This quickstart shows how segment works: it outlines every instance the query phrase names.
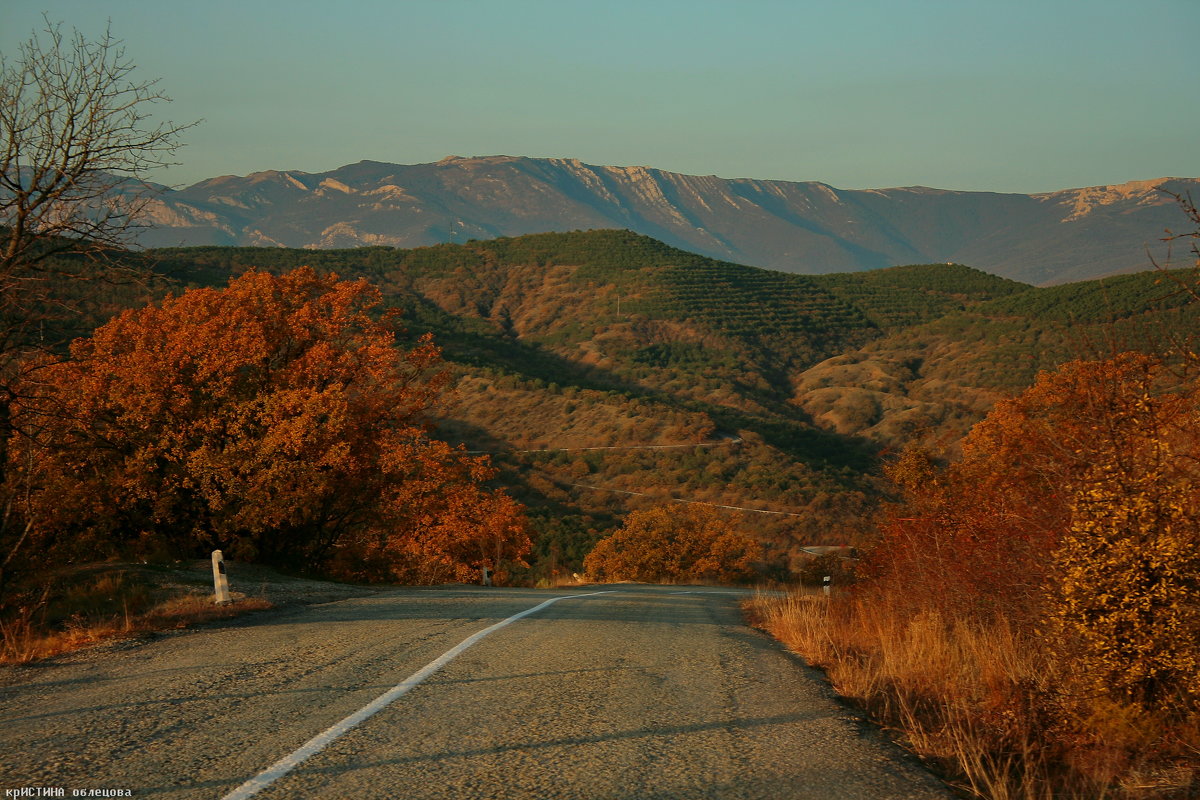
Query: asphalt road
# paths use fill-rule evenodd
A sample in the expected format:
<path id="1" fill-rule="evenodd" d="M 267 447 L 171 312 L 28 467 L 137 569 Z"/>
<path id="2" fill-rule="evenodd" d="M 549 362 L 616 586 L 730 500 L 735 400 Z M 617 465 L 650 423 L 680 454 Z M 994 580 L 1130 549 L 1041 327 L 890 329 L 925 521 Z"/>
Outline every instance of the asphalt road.
<path id="1" fill-rule="evenodd" d="M 288 764 L 255 798 L 587 798 L 597 800 L 668 798 L 949 798 L 939 782 L 836 700 L 813 672 L 765 636 L 744 625 L 734 595 L 703 587 L 622 586 L 552 591 L 459 588 L 403 591 L 263 614 L 139 643 L 118 643 L 37 666 L 0 669 L 0 791 L 23 787 L 130 790 L 131 796 L 170 799 L 228 797 L 283 758 Z M 556 596 L 573 595 L 492 631 L 456 654 L 450 651 L 469 637 Z M 346 729 L 308 757 L 291 754 L 338 723 Z M 352 726 L 344 721 L 386 693 L 408 691 Z M 423 680 L 395 689 L 414 676 Z"/>

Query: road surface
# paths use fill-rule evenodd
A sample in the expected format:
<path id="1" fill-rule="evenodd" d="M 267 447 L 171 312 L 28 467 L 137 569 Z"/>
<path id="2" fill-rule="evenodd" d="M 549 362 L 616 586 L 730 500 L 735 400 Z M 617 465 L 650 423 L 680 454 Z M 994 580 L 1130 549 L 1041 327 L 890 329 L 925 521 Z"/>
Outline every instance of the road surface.
<path id="1" fill-rule="evenodd" d="M 245 617 L 208 628 L 106 646 L 41 665 L 0 669 L 0 791 L 25 787 L 128 790 L 130 796 L 174 800 L 188 798 L 584 798 L 595 800 L 670 798 L 947 798 L 943 785 L 833 698 L 817 675 L 767 637 L 744 626 L 734 593 L 704 587 L 616 586 L 551 591 L 473 588 L 413 589 Z M 564 598 L 512 619 L 556 597 Z"/>

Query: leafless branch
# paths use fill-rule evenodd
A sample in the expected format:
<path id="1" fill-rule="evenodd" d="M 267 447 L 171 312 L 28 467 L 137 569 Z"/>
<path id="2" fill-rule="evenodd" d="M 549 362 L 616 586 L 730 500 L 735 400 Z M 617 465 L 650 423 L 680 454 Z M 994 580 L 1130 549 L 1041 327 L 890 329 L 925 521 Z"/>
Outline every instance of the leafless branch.
<path id="1" fill-rule="evenodd" d="M 148 180 L 150 172 L 171 164 L 182 133 L 193 125 L 156 120 L 154 109 L 170 100 L 153 80 L 141 80 L 123 45 L 108 29 L 96 40 L 44 18 L 46 23 L 7 57 L 0 53 L 0 486 L 10 495 L 21 487 L 7 485 L 8 444 L 14 435 L 37 436 L 38 421 L 27 414 L 20 423 L 14 414 L 23 396 L 37 394 L 33 373 L 46 354 L 68 341 L 77 319 L 98 302 L 94 282 L 112 278 L 118 267 L 106 256 L 131 244 L 155 190 Z M 12 528 L 0 519 L 0 540 L 16 550 L 28 545 L 26 534 L 12 538 Z"/>
<path id="2" fill-rule="evenodd" d="M 107 30 L 95 41 L 76 31 L 67 32 L 47 18 L 43 31 L 33 33 L 10 60 L 0 55 L 0 250 L 0 370 L 13 354 L 12 349 L 27 344 L 30 324 L 45 326 L 42 317 L 63 311 L 63 300 L 55 294 L 62 285 L 108 273 L 109 269 L 73 268 L 66 274 L 53 258 L 67 252 L 98 258 L 131 244 L 155 190 L 147 180 L 149 171 L 170 165 L 184 131 L 193 125 L 154 121 L 152 111 L 157 104 L 170 102 L 155 80 L 139 80 L 122 43 Z"/>

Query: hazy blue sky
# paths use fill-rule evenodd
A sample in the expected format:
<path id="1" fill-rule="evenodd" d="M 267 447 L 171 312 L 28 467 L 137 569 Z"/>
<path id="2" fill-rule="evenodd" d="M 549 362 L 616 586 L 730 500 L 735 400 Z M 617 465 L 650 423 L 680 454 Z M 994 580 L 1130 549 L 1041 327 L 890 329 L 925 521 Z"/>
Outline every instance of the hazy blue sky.
<path id="1" fill-rule="evenodd" d="M 815 0 L 722 2 L 635 0 L 579 3 L 568 0 L 344 0 L 333 2 L 254 0 L 0 0 L 0 51 L 8 54 L 47 14 L 94 37 L 110 22 L 144 77 L 157 77 L 175 101 L 166 112 L 175 121 L 204 118 L 188 135 L 177 166 L 158 178 L 176 186 L 212 176 L 277 168 L 319 172 L 364 159 L 404 163 L 430 162 L 449 154 L 575 157 L 592 164 L 645 165 L 692 174 L 822 181 L 844 188 L 922 185 L 960 189 L 1031 192 L 1166 176 L 1200 176 L 1200 0 Z"/>

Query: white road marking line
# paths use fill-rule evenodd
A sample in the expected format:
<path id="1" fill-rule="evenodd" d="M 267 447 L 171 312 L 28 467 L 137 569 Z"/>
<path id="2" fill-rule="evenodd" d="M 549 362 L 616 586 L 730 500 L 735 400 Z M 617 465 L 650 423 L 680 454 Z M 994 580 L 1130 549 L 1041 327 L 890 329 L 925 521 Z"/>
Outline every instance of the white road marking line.
<path id="1" fill-rule="evenodd" d="M 733 595 L 739 597 L 750 594 L 749 591 L 702 591 L 697 589 L 693 589 L 688 591 L 672 591 L 671 595 Z"/>
<path id="2" fill-rule="evenodd" d="M 281 759 L 222 798 L 222 800 L 244 800 L 251 797 L 291 771 L 341 736 L 381 710 L 428 678 L 463 652 L 490 634 L 523 618 L 531 615 L 560 600 L 614 593 L 609 591 L 555 597 L 501 621 L 472 635 L 362 708 L 311 739 L 297 750 Z"/>

